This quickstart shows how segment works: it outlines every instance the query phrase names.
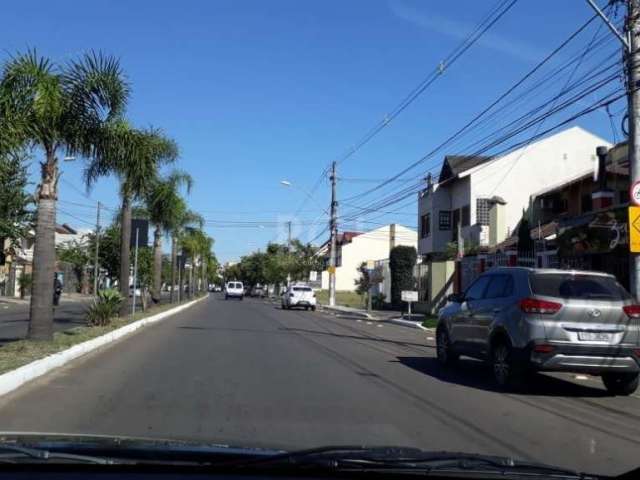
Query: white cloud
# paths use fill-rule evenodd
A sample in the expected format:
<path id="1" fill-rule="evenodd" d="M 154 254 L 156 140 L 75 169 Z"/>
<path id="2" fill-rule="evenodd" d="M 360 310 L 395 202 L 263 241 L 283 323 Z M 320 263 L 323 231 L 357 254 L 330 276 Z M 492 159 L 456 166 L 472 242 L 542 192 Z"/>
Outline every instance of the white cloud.
<path id="1" fill-rule="evenodd" d="M 468 36 L 474 29 L 475 25 L 470 24 L 442 16 L 432 11 L 428 12 L 420 11 L 401 0 L 390 0 L 389 5 L 391 12 L 400 19 L 449 37 L 462 40 Z M 477 45 L 505 54 L 523 61 L 540 61 L 545 53 L 539 49 L 521 42 L 503 36 L 493 32 L 490 29 L 478 39 Z"/>

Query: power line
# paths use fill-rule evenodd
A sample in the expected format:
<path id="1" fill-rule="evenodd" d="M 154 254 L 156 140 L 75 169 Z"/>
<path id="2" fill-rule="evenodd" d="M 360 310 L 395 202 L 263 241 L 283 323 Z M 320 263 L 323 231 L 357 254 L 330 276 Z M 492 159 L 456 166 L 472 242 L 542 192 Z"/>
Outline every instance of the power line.
<path id="1" fill-rule="evenodd" d="M 366 196 L 381 189 L 390 182 L 394 181 L 431 157 L 466 131 L 515 90 L 530 78 L 590 25 L 597 18 L 597 14 L 593 16 L 546 56 L 542 60 L 495 100 L 441 143 L 428 153 L 398 173 L 386 179 L 378 185 L 359 194 L 348 198 L 347 200 L 352 200 Z"/>
<path id="2" fill-rule="evenodd" d="M 468 36 L 450 52 L 440 64 L 396 105 L 391 112 L 378 122 L 346 153 L 341 156 L 336 162 L 340 165 L 368 143 L 393 120 L 399 115 L 439 78 L 501 18 L 516 4 L 518 0 L 501 0 L 496 4 Z M 329 171 L 331 163 L 328 163 L 323 170 L 310 192 L 312 196 Z M 300 209 L 306 204 L 308 198 L 305 198 L 302 203 Z"/>

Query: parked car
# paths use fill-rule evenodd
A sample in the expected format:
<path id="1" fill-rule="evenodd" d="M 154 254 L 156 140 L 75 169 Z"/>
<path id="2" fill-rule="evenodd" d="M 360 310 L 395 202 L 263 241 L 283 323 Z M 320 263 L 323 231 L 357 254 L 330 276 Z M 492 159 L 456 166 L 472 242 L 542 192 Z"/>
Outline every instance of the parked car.
<path id="1" fill-rule="evenodd" d="M 487 360 L 491 365 L 495 380 L 500 387 L 518 386 L 528 371 L 562 371 L 600 375 L 607 390 L 614 395 L 629 395 L 637 389 L 640 369 L 640 307 L 612 275 L 597 272 L 510 267 L 494 269 L 479 276 L 463 294 L 451 295 L 449 304 L 440 311 L 436 333 L 437 357 L 440 363 L 447 366 L 453 363 L 462 355 Z"/>
<path id="2" fill-rule="evenodd" d="M 315 293 L 311 287 L 304 285 L 299 285 L 292 285 L 281 295 L 281 303 L 282 309 L 290 309 L 293 307 L 302 307 L 306 309 L 316 310 L 316 298 Z"/>
<path id="3" fill-rule="evenodd" d="M 232 281 L 227 283 L 226 283 L 224 292 L 225 294 L 225 300 L 232 298 L 238 298 L 239 300 L 243 300 L 244 294 L 244 287 L 242 282 L 236 281 Z"/>
<path id="4" fill-rule="evenodd" d="M 266 293 L 264 288 L 260 286 L 254 286 L 251 290 L 250 294 L 252 297 L 263 298 L 265 297 Z"/>

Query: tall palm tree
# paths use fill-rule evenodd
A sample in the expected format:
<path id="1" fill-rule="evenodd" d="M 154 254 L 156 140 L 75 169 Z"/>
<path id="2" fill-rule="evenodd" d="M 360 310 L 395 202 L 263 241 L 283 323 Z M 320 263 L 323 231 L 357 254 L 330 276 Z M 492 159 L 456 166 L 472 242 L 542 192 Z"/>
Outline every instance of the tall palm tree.
<path id="1" fill-rule="evenodd" d="M 171 231 L 176 220 L 181 212 L 180 197 L 179 189 L 185 186 L 188 194 L 192 188 L 193 180 L 189 174 L 179 170 L 174 170 L 167 176 L 156 181 L 149 190 L 146 196 L 146 203 L 149 211 L 151 223 L 155 226 L 154 233 L 154 260 L 152 299 L 158 304 L 161 294 L 162 242 L 162 233 L 168 235 Z"/>
<path id="2" fill-rule="evenodd" d="M 33 282 L 30 309 L 29 338 L 36 340 L 51 340 L 53 332 L 53 298 L 55 258 L 54 232 L 56 216 L 57 185 L 60 174 L 58 170 L 58 154 L 63 153 L 91 158 L 97 154 L 96 133 L 107 123 L 123 114 L 129 95 L 129 88 L 116 58 L 92 52 L 61 66 L 38 54 L 33 50 L 12 57 L 5 63 L 0 80 L 0 129 L 6 129 L 18 135 L 24 143 L 41 149 L 45 154 L 41 164 L 41 179 L 36 191 L 37 213 L 33 267 Z"/>
<path id="3" fill-rule="evenodd" d="M 99 177 L 115 173 L 120 182 L 121 208 L 120 268 L 119 289 L 124 298 L 129 297 L 130 247 L 132 210 L 132 202 L 143 198 L 157 180 L 158 170 L 161 165 L 175 161 L 178 156 L 178 148 L 175 142 L 164 136 L 160 130 L 152 128 L 143 130 L 133 129 L 125 120 L 119 120 L 108 125 L 100 134 L 100 152 L 84 171 L 87 188 L 91 188 Z M 127 302 L 122 302 L 119 315 L 126 316 L 128 308 Z"/>
<path id="4" fill-rule="evenodd" d="M 178 269 L 182 270 L 182 265 L 178 265 L 177 259 L 180 240 L 187 228 L 197 226 L 201 229 L 205 221 L 200 215 L 189 209 L 183 199 L 180 199 L 176 215 L 171 230 L 171 239 L 172 243 L 171 250 L 171 273 L 172 281 L 171 302 L 179 301 L 182 297 L 183 289 L 184 276 L 180 275 L 179 281 L 177 283 Z M 174 286 L 178 283 L 178 295 L 174 295 Z"/>

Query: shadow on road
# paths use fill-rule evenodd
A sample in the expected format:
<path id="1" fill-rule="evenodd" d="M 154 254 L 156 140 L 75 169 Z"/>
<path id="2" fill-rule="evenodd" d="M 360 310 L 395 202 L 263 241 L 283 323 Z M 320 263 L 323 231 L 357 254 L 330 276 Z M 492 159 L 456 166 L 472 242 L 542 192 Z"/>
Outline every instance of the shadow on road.
<path id="1" fill-rule="evenodd" d="M 292 328 L 282 327 L 278 330 L 299 333 L 303 333 L 340 338 L 354 339 L 358 340 L 376 342 L 401 346 L 420 347 L 427 349 L 434 349 L 435 346 L 424 344 L 426 343 L 417 343 L 398 340 L 391 340 L 373 336 L 365 336 L 342 334 L 332 332 L 312 330 L 297 328 Z"/>
<path id="2" fill-rule="evenodd" d="M 498 392 L 500 391 L 495 385 L 490 371 L 484 363 L 476 360 L 460 359 L 457 366 L 447 369 L 439 365 L 436 358 L 418 357 L 397 357 L 399 362 L 419 372 L 445 382 L 461 385 L 482 390 Z M 542 374 L 531 374 L 521 389 L 513 394 L 540 396 L 575 397 L 605 397 L 609 396 L 606 390 L 578 384 L 555 377 Z"/>

